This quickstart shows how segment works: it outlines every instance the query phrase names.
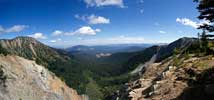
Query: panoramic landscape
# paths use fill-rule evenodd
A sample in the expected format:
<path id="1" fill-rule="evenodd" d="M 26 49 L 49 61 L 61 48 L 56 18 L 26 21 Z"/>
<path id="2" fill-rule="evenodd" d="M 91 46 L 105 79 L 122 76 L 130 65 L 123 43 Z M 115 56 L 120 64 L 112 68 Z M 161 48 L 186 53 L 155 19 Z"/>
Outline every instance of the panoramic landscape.
<path id="1" fill-rule="evenodd" d="M 0 100 L 214 100 L 214 4 L 214 0 L 0 0 L 0 96 Z"/>

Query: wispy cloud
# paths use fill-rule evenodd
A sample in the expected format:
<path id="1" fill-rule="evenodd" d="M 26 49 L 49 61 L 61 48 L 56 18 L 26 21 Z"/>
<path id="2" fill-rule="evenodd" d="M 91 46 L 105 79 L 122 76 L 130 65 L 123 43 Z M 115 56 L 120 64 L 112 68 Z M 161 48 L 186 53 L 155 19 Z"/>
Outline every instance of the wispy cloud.
<path id="1" fill-rule="evenodd" d="M 81 20 L 85 21 L 87 18 L 87 16 L 80 16 L 79 14 L 75 14 L 74 17 L 80 20 Z"/>
<path id="2" fill-rule="evenodd" d="M 124 35 L 120 36 L 106 38 L 102 38 L 92 39 L 88 39 L 80 41 L 82 45 L 83 44 L 94 45 L 100 44 L 98 45 L 109 44 L 122 44 L 137 43 L 143 43 L 145 42 L 144 39 L 145 41 L 144 37 L 137 37 L 123 36 Z"/>
<path id="3" fill-rule="evenodd" d="M 16 33 L 14 32 L 20 32 L 29 27 L 26 25 L 15 25 L 9 28 L 2 28 L 4 27 L 0 26 L 0 34 L 7 33 L 14 33 L 12 32 Z"/>
<path id="4" fill-rule="evenodd" d="M 191 20 L 187 18 L 177 18 L 176 21 L 177 22 L 187 26 L 190 26 L 194 28 L 198 28 L 202 25 L 204 24 L 208 24 L 209 26 L 210 22 L 206 20 L 199 21 L 201 22 L 196 22 Z"/>
<path id="5" fill-rule="evenodd" d="M 123 8 L 124 8 L 124 4 L 123 0 L 84 0 L 84 1 L 87 5 L 87 6 L 92 7 L 96 6 L 94 7 L 108 6 L 117 6 Z"/>
<path id="6" fill-rule="evenodd" d="M 93 14 L 89 16 L 81 16 L 77 14 L 76 16 L 75 14 L 75 18 L 85 21 L 87 21 L 87 23 L 92 24 L 109 24 L 110 23 L 110 19 L 106 18 L 102 16 L 97 16 Z"/>
<path id="7" fill-rule="evenodd" d="M 45 37 L 43 33 L 35 33 L 27 36 L 32 37 L 36 39 L 47 39 L 46 35 Z"/>
<path id="8" fill-rule="evenodd" d="M 160 30 L 159 33 L 160 33 L 164 34 L 168 32 Z"/>
<path id="9" fill-rule="evenodd" d="M 58 42 L 55 40 L 50 40 L 49 42 L 54 43 Z"/>
<path id="10" fill-rule="evenodd" d="M 60 38 L 52 40 L 48 41 L 52 43 L 60 42 L 63 40 Z"/>

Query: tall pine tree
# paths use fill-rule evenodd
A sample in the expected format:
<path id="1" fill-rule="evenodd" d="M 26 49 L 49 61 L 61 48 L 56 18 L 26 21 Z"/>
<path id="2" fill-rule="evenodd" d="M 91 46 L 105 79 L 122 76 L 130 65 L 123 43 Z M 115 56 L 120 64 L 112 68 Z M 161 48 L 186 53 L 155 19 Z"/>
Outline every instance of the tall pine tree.
<path id="1" fill-rule="evenodd" d="M 199 29 L 207 30 L 209 32 L 214 32 L 214 0 L 193 0 L 199 2 L 199 6 L 197 8 L 200 14 L 198 17 L 200 19 L 202 19 L 210 21 L 210 24 L 204 24 L 199 27 Z"/>

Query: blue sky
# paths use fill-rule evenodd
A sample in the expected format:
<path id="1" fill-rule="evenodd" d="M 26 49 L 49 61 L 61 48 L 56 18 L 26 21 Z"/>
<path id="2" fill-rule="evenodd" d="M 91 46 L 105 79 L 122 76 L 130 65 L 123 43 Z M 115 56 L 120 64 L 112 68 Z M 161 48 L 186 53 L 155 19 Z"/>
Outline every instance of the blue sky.
<path id="1" fill-rule="evenodd" d="M 42 42 L 51 46 L 64 47 L 68 47 L 73 45 L 77 45 L 81 44 L 86 45 L 93 45 L 131 43 L 168 43 L 173 41 L 181 37 L 187 36 L 189 37 L 196 36 L 199 30 L 195 28 L 202 23 L 206 23 L 206 21 L 200 21 L 196 18 L 199 14 L 196 9 L 197 4 L 189 0 L 0 0 L 0 38 L 13 38 L 17 36 L 30 36 L 35 38 Z"/>

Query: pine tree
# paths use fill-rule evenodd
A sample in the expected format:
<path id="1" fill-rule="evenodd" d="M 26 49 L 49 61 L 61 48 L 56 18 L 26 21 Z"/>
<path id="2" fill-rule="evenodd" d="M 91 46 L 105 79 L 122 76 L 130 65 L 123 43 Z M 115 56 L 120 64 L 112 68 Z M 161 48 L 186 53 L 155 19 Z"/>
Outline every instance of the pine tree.
<path id="1" fill-rule="evenodd" d="M 205 51 L 206 52 L 208 48 L 208 40 L 207 35 L 205 30 L 203 30 L 201 37 L 202 47 L 203 51 Z"/>
<path id="2" fill-rule="evenodd" d="M 209 24 L 204 24 L 199 27 L 199 29 L 207 30 L 209 32 L 214 32 L 214 0 L 195 0 L 193 1 L 199 2 L 199 6 L 197 8 L 200 14 L 198 17 L 199 19 L 206 20 L 210 22 Z"/>

